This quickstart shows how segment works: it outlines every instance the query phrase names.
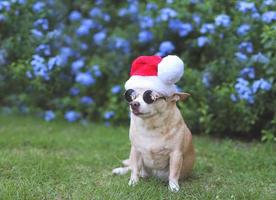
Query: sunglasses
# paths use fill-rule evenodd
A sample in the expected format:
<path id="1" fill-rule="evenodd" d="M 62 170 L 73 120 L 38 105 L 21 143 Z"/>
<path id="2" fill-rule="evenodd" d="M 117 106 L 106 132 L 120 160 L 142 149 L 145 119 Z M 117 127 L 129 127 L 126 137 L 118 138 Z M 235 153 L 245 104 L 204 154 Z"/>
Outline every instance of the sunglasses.
<path id="1" fill-rule="evenodd" d="M 166 97 L 164 96 L 159 96 L 153 95 L 153 91 L 152 90 L 148 90 L 143 93 L 143 99 L 147 104 L 151 104 L 160 99 L 162 99 L 166 100 Z M 124 96 L 125 100 L 129 103 L 133 101 L 138 95 L 133 89 L 128 89 L 124 94 Z"/>

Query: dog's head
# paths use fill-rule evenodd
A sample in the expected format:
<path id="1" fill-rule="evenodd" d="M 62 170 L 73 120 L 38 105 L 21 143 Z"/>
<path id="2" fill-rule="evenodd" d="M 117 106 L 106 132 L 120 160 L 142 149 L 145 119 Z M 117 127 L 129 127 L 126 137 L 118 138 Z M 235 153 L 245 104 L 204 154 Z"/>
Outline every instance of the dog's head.
<path id="1" fill-rule="evenodd" d="M 135 115 L 142 118 L 148 118 L 164 112 L 171 107 L 175 105 L 177 101 L 181 100 L 185 100 L 191 94 L 185 93 L 174 93 L 173 95 L 169 96 L 165 96 L 157 92 L 151 90 L 145 89 L 130 89 L 125 92 L 124 96 L 130 106 L 130 111 Z"/>

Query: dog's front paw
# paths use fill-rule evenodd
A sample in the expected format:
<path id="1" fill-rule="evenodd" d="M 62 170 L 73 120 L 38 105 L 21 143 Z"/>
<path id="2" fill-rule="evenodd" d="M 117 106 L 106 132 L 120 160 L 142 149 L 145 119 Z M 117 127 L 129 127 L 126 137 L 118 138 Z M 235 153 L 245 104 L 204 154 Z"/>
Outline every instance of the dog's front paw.
<path id="1" fill-rule="evenodd" d="M 129 182 L 128 183 L 129 186 L 133 186 L 137 185 L 137 184 L 139 180 L 138 178 L 130 178 Z"/>
<path id="2" fill-rule="evenodd" d="M 123 175 L 127 173 L 129 171 L 130 171 L 129 167 L 119 167 L 121 168 L 116 168 L 112 170 L 112 174 L 117 175 Z"/>
<path id="3" fill-rule="evenodd" d="M 170 191 L 174 192 L 178 192 L 180 188 L 178 184 L 178 183 L 171 181 L 169 181 L 169 187 Z"/>

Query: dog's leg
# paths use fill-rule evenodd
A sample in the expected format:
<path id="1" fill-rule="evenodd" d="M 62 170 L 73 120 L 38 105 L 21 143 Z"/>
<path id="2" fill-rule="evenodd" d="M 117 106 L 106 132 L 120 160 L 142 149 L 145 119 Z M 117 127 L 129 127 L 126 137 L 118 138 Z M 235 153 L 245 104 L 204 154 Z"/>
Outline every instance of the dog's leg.
<path id="1" fill-rule="evenodd" d="M 183 157 L 182 153 L 179 151 L 175 151 L 170 154 L 170 158 L 169 175 L 169 189 L 173 192 L 178 192 L 180 188 L 178 182 L 178 181 L 180 177 L 182 167 Z"/>
<path id="2" fill-rule="evenodd" d="M 129 166 L 130 165 L 130 161 L 129 158 L 124 160 L 123 159 L 122 164 L 125 166 Z"/>
<path id="3" fill-rule="evenodd" d="M 129 159 L 126 159 L 122 161 L 122 163 L 124 167 L 121 167 L 113 169 L 112 172 L 114 175 L 123 175 L 127 173 L 131 170 L 130 166 L 130 162 Z"/>
<path id="4" fill-rule="evenodd" d="M 131 170 L 130 166 L 130 162 L 129 158 L 124 160 L 123 159 L 122 163 L 124 167 L 122 167 L 116 168 L 112 170 L 112 174 L 117 175 L 123 175 L 127 173 Z"/>
<path id="5" fill-rule="evenodd" d="M 147 170 L 146 168 L 143 163 L 141 169 L 140 173 L 140 177 L 143 178 L 148 178 L 150 175 L 149 170 L 148 172 L 148 168 Z"/>
<path id="6" fill-rule="evenodd" d="M 141 159 L 140 155 L 134 147 L 131 147 L 130 158 L 131 175 L 128 185 L 129 183 L 129 186 L 133 186 L 137 184 L 139 180 L 139 175 L 141 168 L 142 162 L 141 164 Z"/>
<path id="7" fill-rule="evenodd" d="M 112 170 L 112 173 L 115 175 L 123 175 L 129 172 L 127 171 L 130 171 L 130 167 L 118 167 L 120 168 L 116 168 Z"/>

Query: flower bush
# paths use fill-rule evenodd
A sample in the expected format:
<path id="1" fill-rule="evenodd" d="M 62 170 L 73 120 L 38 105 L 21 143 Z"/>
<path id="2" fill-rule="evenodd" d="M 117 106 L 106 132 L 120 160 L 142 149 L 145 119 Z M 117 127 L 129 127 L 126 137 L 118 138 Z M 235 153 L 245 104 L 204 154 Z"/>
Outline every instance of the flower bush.
<path id="1" fill-rule="evenodd" d="M 127 124 L 129 119 L 127 106 L 122 97 L 124 83 L 127 79 L 131 61 L 139 55 L 158 55 L 177 54 L 185 61 L 185 76 L 179 83 L 179 90 L 191 93 L 192 97 L 185 103 L 179 105 L 187 122 L 195 133 L 205 133 L 219 135 L 260 137 L 264 140 L 275 140 L 276 116 L 275 85 L 276 19 L 275 2 L 271 0 L 255 1 L 229 1 L 222 3 L 212 0 L 176 0 L 141 2 L 137 0 L 119 1 L 115 3 L 102 0 L 89 1 L 51 0 L 9 0 L 0 2 L 0 104 L 5 112 L 15 107 L 24 112 L 40 112 L 47 122 L 63 116 L 69 122 L 92 120 L 90 121 L 103 121 L 106 125 L 122 123 Z"/>

